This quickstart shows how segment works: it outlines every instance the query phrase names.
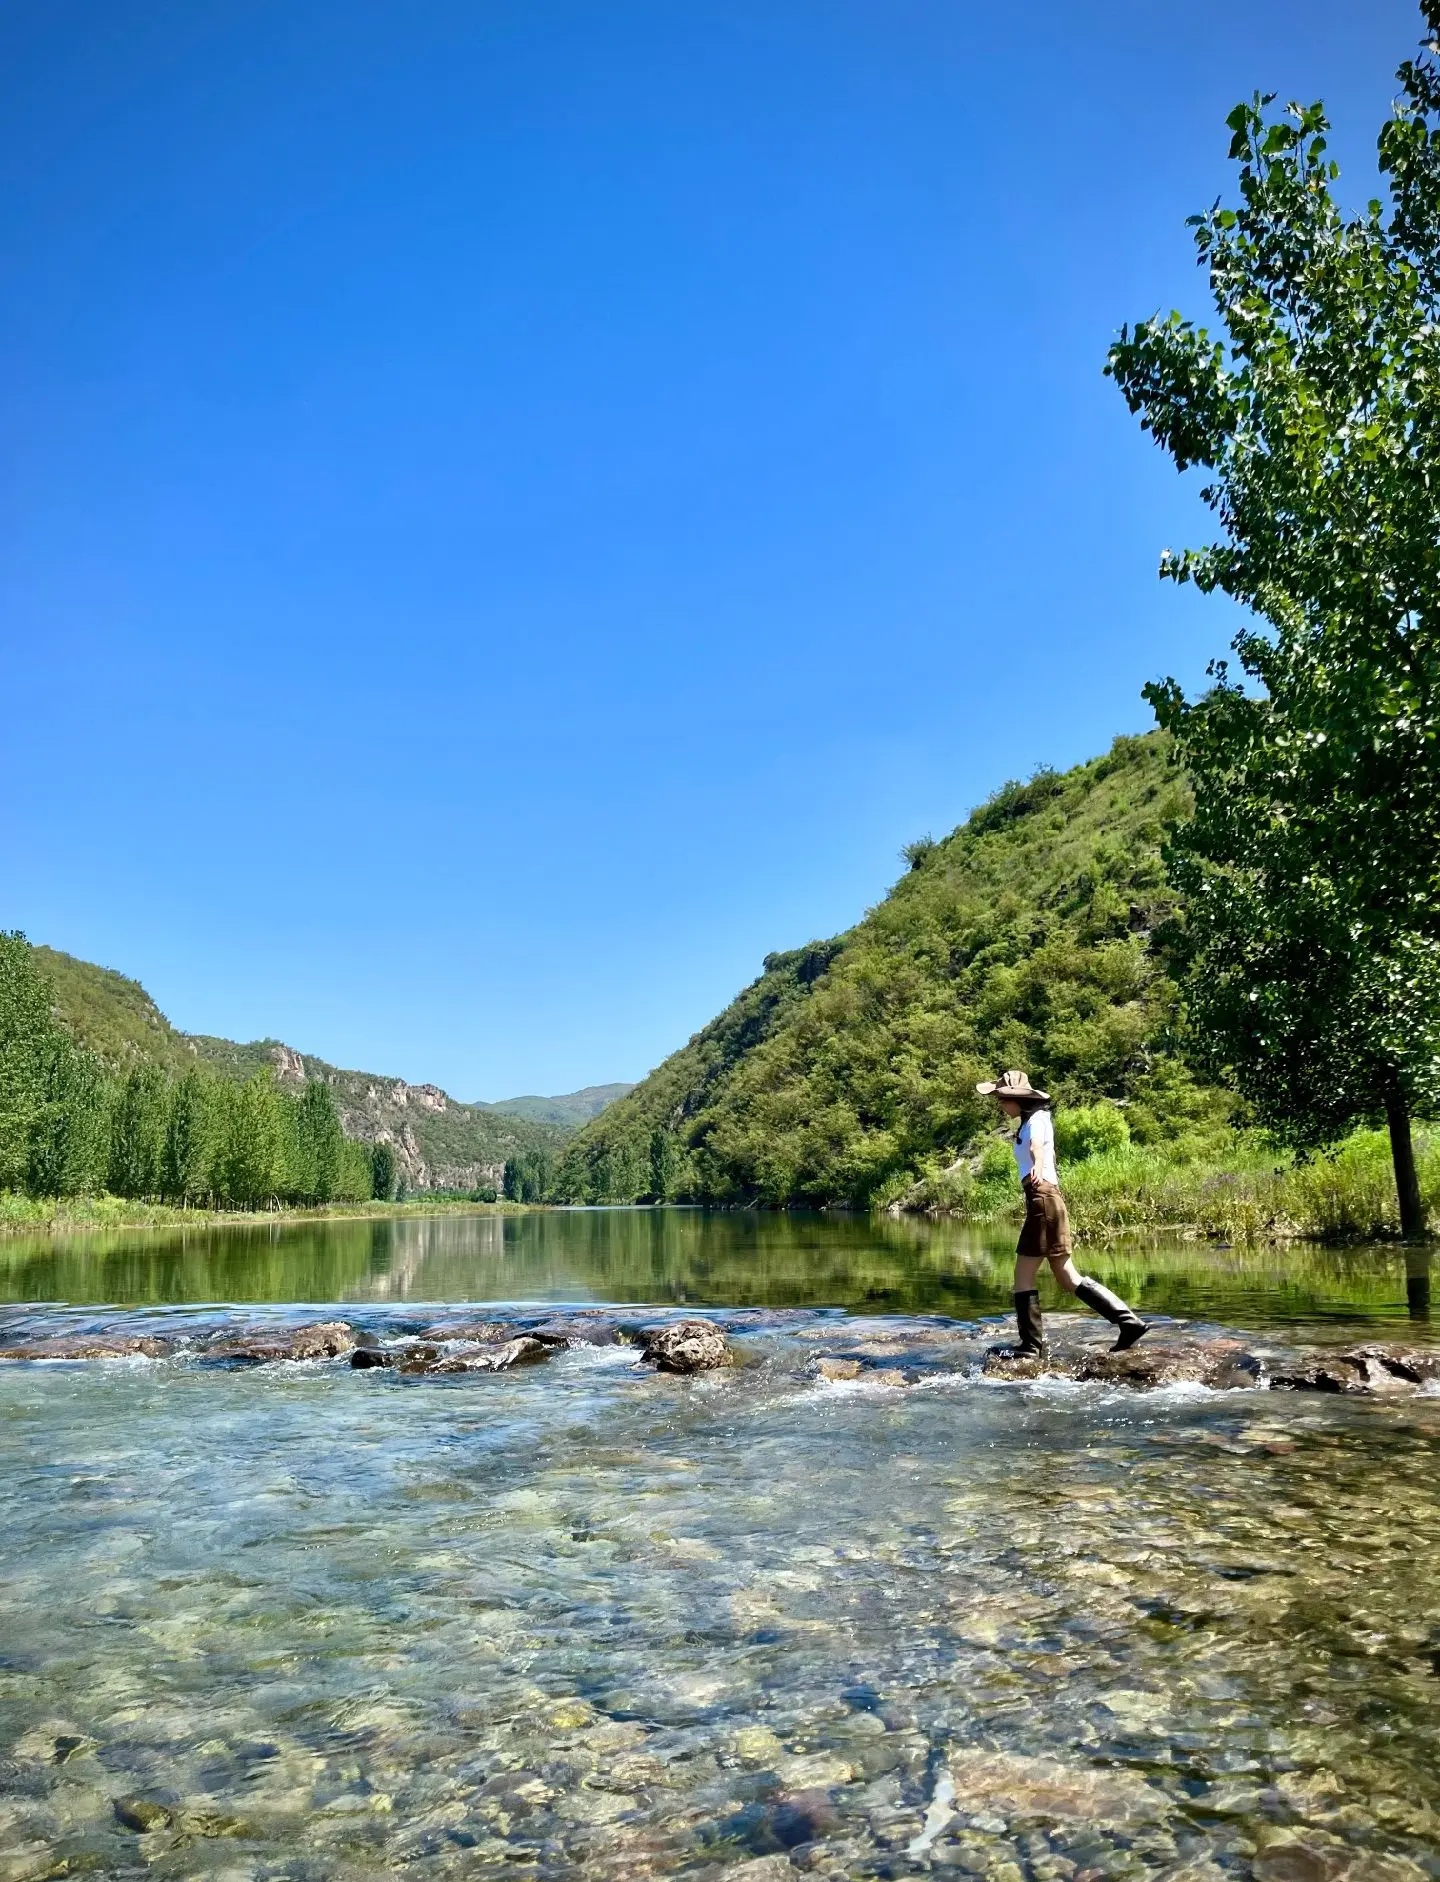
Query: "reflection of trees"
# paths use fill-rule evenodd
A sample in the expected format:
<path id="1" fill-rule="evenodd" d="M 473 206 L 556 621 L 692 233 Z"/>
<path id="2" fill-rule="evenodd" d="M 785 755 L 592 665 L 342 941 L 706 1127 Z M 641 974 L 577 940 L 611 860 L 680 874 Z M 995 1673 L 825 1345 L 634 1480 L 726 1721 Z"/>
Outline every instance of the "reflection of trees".
<path id="1" fill-rule="evenodd" d="M 1011 1232 L 914 1218 L 729 1212 L 671 1208 L 574 1210 L 502 1216 L 409 1217 L 120 1232 L 54 1240 L 35 1238 L 0 1246 L 0 1299 L 88 1302 L 331 1301 L 423 1302 L 556 1299 L 773 1306 L 831 1305 L 857 1311 L 931 1312 L 965 1318 L 1004 1310 L 1010 1302 Z M 1408 1296 L 1412 1314 L 1428 1311 L 1429 1269 L 1422 1251 L 1378 1250 L 1338 1249 L 1307 1245 L 1234 1250 L 1160 1241 L 1115 1243 L 1081 1257 L 1085 1266 L 1129 1296 L 1178 1315 L 1236 1319 L 1395 1311 Z"/>

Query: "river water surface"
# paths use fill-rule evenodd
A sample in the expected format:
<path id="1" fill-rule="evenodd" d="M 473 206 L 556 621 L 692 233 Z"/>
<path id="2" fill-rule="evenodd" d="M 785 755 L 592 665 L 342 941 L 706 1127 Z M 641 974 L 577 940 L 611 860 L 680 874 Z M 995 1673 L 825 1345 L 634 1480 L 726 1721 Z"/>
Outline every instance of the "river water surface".
<path id="1" fill-rule="evenodd" d="M 0 1345 L 78 1329 L 170 1331 L 340 1317 L 390 1338 L 473 1301 L 520 1320 L 537 1303 L 615 1303 L 621 1318 L 682 1307 L 726 1322 L 742 1364 L 691 1379 L 654 1375 L 624 1345 L 563 1351 L 542 1366 L 484 1377 L 406 1379 L 338 1361 L 225 1370 L 180 1360 L 0 1365 L 0 1882 L 62 1875 L 259 1878 L 687 1876 L 719 1882 L 935 1874 L 1040 1882 L 1162 1876 L 1190 1882 L 1411 1882 L 1440 1875 L 1440 1400 L 994 1382 L 943 1370 L 906 1386 L 816 1380 L 808 1361 L 862 1337 L 1000 1316 L 1008 1301 L 1007 1239 L 916 1225 L 641 1210 L 388 1221 L 0 1244 Z M 1428 1345 L 1424 1271 L 1393 1251 L 1218 1250 L 1159 1244 L 1096 1255 L 1091 1271 L 1202 1337 L 1231 1328 L 1262 1352 L 1358 1339 Z M 1055 1315 L 1060 1337 L 1094 1338 L 1097 1323 Z"/>

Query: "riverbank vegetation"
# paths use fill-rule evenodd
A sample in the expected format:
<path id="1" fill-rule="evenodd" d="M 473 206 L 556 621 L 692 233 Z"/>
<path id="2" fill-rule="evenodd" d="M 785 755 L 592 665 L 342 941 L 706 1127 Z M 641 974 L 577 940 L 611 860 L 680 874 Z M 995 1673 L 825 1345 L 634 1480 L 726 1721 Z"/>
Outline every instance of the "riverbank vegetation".
<path id="1" fill-rule="evenodd" d="M 322 1081 L 308 1080 L 296 1094 L 279 1089 L 268 1066 L 239 1082 L 225 1080 L 194 1064 L 177 1074 L 146 1058 L 136 1058 L 125 1071 L 113 1071 L 98 1054 L 75 1040 L 53 1014 L 50 986 L 24 936 L 0 934 L 0 1190 L 44 1204 L 105 1196 L 120 1203 L 243 1209 L 370 1200 L 378 1167 L 371 1147 L 345 1138 L 332 1092 Z"/>

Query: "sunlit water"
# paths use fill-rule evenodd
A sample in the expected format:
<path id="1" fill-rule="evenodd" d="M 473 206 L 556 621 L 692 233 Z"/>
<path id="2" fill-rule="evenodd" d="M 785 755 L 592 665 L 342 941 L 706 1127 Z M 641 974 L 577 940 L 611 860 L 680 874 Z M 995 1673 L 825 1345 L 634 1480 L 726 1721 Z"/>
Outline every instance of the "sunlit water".
<path id="1" fill-rule="evenodd" d="M 75 1327 L 178 1327 L 343 1315 L 384 1335 L 427 1323 L 433 1303 L 571 1301 L 716 1308 L 745 1363 L 695 1380 L 654 1376 L 624 1347 L 563 1352 L 537 1368 L 468 1379 L 406 1379 L 337 1362 L 222 1372 L 185 1360 L 0 1367 L 0 1877 L 714 1876 L 972 1874 L 1002 1882 L 1254 1876 L 1261 1882 L 1397 1882 L 1440 1873 L 1440 1476 L 1440 1396 L 1370 1401 L 1187 1388 L 1143 1395 L 1069 1384 L 1002 1385 L 943 1371 L 907 1388 L 815 1382 L 806 1358 L 846 1346 L 848 1316 L 998 1315 L 1009 1288 L 1003 1240 L 906 1225 L 609 1212 L 503 1221 L 493 1217 L 0 1247 L 3 1342 Z M 1262 1347 L 1354 1338 L 1429 1341 L 1420 1273 L 1393 1252 L 1211 1251 L 1174 1245 L 1111 1254 L 1090 1265 L 1156 1312 L 1240 1329 Z"/>

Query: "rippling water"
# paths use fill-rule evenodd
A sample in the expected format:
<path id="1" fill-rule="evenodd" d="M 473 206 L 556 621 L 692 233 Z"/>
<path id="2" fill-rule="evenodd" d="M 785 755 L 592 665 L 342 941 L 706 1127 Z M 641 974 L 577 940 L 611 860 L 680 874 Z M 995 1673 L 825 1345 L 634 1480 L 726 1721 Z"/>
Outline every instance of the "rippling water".
<path id="1" fill-rule="evenodd" d="M 424 1322 L 420 1303 L 560 1299 L 718 1306 L 746 1363 L 692 1380 L 652 1375 L 624 1347 L 565 1352 L 532 1370 L 468 1379 L 407 1379 L 332 1363 L 221 1372 L 183 1361 L 0 1366 L 0 1877 L 725 1876 L 972 1874 L 1001 1882 L 1240 1876 L 1267 1882 L 1397 1882 L 1440 1873 L 1440 1581 L 1440 1396 L 1371 1401 L 1184 1388 L 1144 1395 L 1067 1384 L 999 1385 L 948 1373 L 905 1389 L 812 1381 L 806 1355 L 845 1343 L 844 1316 L 999 1313 L 1008 1285 L 1002 1243 L 919 1227 L 630 1213 L 375 1224 L 0 1248 L 6 1340 L 63 1327 L 183 1327 L 229 1318 L 318 1319 L 329 1306 L 384 1334 Z M 1356 1336 L 1429 1341 L 1419 1270 L 1392 1254 L 1238 1253 L 1169 1246 L 1111 1255 L 1095 1269 L 1163 1311 L 1248 1330 L 1263 1343 Z"/>

